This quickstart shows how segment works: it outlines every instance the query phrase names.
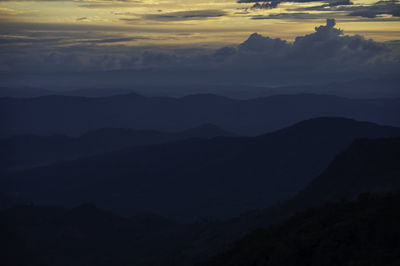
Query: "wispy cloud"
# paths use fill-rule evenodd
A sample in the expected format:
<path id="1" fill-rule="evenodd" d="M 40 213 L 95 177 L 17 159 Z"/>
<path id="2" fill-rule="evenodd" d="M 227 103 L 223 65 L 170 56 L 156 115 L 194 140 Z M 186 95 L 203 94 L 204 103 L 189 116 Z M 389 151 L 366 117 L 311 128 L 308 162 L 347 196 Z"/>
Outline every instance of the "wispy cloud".
<path id="1" fill-rule="evenodd" d="M 24 12 L 20 11 L 10 8 L 1 8 L 0 6 L 0 15 L 18 15 L 23 13 Z"/>
<path id="2" fill-rule="evenodd" d="M 129 13 L 115 13 L 119 15 L 124 15 L 135 16 L 135 18 L 121 18 L 122 21 L 131 21 L 143 20 L 166 21 L 179 21 L 202 20 L 213 19 L 229 15 L 228 13 L 222 10 L 192 10 L 188 11 L 168 12 L 159 11 L 159 13 L 142 15 Z"/>

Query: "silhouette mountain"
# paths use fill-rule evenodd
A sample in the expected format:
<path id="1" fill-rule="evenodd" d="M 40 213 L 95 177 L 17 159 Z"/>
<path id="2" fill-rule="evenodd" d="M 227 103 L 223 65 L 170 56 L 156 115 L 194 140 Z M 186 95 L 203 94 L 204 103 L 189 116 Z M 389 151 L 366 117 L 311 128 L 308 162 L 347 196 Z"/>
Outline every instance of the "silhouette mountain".
<path id="1" fill-rule="evenodd" d="M 255 208 L 264 208 L 291 197 L 308 184 L 325 169 L 336 154 L 342 151 L 356 138 L 369 138 L 395 136 L 400 136 L 400 129 L 341 118 L 319 118 L 302 122 L 276 132 L 254 137 L 217 137 L 209 140 L 193 139 L 149 146 L 136 147 L 68 162 L 64 162 L 21 172 L 2 179 L 3 192 L 7 194 L 10 202 L 21 203 L 31 203 L 62 204 L 68 206 L 74 206 L 84 202 L 93 202 L 100 207 L 119 213 L 130 215 L 137 212 L 148 211 L 179 220 L 194 220 L 205 217 L 216 218 L 227 218 Z"/>
<path id="2" fill-rule="evenodd" d="M 42 207 L 28 206 L 22 206 L 6 210 L 0 212 L 0 231 L 2 235 L 2 239 L 7 245 L 2 248 L 1 264 L 6 266 L 31 265 L 130 265 L 144 264 L 155 254 L 162 254 L 171 244 L 171 238 L 186 239 L 185 233 L 189 226 L 183 226 L 176 223 L 154 215 L 143 215 L 132 217 L 123 217 L 101 210 L 90 204 L 85 204 L 72 209 L 67 209 L 55 206 Z"/>
<path id="3" fill-rule="evenodd" d="M 3 241 L 8 244 L 4 247 L 3 265 L 134 265 L 143 266 L 158 265 L 169 266 L 198 265 L 266 265 L 398 265 L 400 240 L 398 207 L 400 203 L 400 194 L 377 196 L 362 194 L 367 191 L 380 193 L 400 190 L 399 169 L 400 137 L 389 139 L 364 139 L 354 141 L 348 149 L 336 156 L 328 168 L 305 189 L 294 198 L 270 208 L 248 213 L 230 220 L 182 225 L 155 215 L 145 214 L 128 218 L 104 211 L 88 204 L 72 209 L 33 206 L 17 207 L 0 211 L 0 231 Z M 206 263 L 206 259 L 222 250 L 226 250 Z M 304 211 L 285 221 L 290 216 L 303 209 L 309 209 Z M 232 246 L 232 242 L 249 233 Z M 347 201 L 357 199 L 354 203 Z M 339 201 L 334 204 L 329 201 Z M 272 227 L 266 227 L 275 223 Z"/>
<path id="4" fill-rule="evenodd" d="M 119 128 L 151 129 L 163 131 L 178 131 L 204 124 L 210 123 L 234 133 L 241 135 L 256 135 L 282 128 L 303 120 L 324 116 L 336 116 L 396 126 L 400 126 L 400 99 L 350 99 L 333 96 L 307 94 L 274 96 L 244 100 L 237 100 L 210 94 L 201 94 L 188 96 L 180 98 L 164 97 L 147 97 L 136 94 L 103 97 L 92 98 L 73 96 L 47 96 L 32 98 L 0 98 L 0 136 L 5 136 L 32 134 L 39 135 L 79 135 L 90 130 L 112 127 Z"/>
<path id="5" fill-rule="evenodd" d="M 212 138 L 218 136 L 233 136 L 235 135 L 210 124 L 198 126 L 184 131 L 171 133 L 148 130 L 142 130 L 107 128 L 100 129 L 88 132 L 78 137 L 60 136 L 48 136 L 26 135 L 12 137 L 0 139 L 0 168 L 4 172 L 8 172 L 41 165 L 52 163 L 59 161 L 75 159 L 96 154 L 113 151 L 133 146 L 156 144 L 191 138 Z"/>
<path id="6" fill-rule="evenodd" d="M 264 229 L 257 230 L 236 242 L 233 248 L 214 258 L 207 263 L 200 264 L 206 266 L 229 266 L 233 265 L 238 266 L 258 265 L 263 266 L 274 266 L 287 265 L 302 266 L 369 265 L 400 265 L 400 233 L 398 209 L 400 202 L 400 193 L 381 196 L 376 196 L 365 194 L 360 196 L 358 200 L 353 202 L 343 201 L 339 203 L 329 204 L 317 209 L 311 209 L 298 214 L 283 223 Z"/>

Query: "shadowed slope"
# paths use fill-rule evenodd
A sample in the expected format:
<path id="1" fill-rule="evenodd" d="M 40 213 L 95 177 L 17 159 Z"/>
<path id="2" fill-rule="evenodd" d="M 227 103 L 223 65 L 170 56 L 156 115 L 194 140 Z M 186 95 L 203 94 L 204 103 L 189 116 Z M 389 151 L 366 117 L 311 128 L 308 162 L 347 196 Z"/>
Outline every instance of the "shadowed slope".
<path id="1" fill-rule="evenodd" d="M 269 266 L 291 265 L 295 266 L 378 265 L 398 265 L 400 261 L 400 216 L 398 212 L 400 203 L 400 194 L 382 196 L 381 197 L 364 195 L 354 202 L 344 202 L 326 205 L 322 208 L 308 210 L 298 214 L 283 223 L 262 230 L 258 230 L 237 241 L 232 249 L 201 265 L 213 266 L 246 266 L 250 265 Z"/>
<path id="2" fill-rule="evenodd" d="M 250 209 L 267 207 L 278 201 L 287 199 L 303 188 L 325 169 L 334 156 L 346 148 L 355 138 L 400 136 L 400 129 L 339 118 L 322 118 L 306 121 L 280 131 L 256 137 L 241 138 L 227 137 L 219 137 L 208 140 L 194 139 L 144 147 L 139 147 L 30 170 L 4 179 L 3 190 L 15 201 L 24 202 L 52 203 L 74 205 L 84 202 L 93 202 L 101 207 L 123 213 L 131 214 L 140 211 L 149 211 L 180 219 L 190 220 L 205 217 L 229 217 Z"/>
<path id="3" fill-rule="evenodd" d="M 110 128 L 100 129 L 88 132 L 78 137 L 58 136 L 45 136 L 27 135 L 5 138 L 0 140 L 0 167 L 4 172 L 38 166 L 64 160 L 69 160 L 96 154 L 113 151 L 135 146 L 163 143 L 191 138 L 212 138 L 218 136 L 231 136 L 235 135 L 210 124 L 206 124 L 198 127 L 179 132 L 170 133 L 148 130 L 141 130 Z"/>
<path id="4" fill-rule="evenodd" d="M 55 207 L 17 207 L 0 212 L 0 230 L 4 241 L 8 244 L 2 257 L 5 265 L 61 265 L 147 265 L 180 266 L 194 265 L 223 250 L 233 247 L 204 265 L 371 265 L 397 265 L 400 234 L 398 225 L 399 219 L 398 210 L 400 195 L 379 197 L 362 195 L 357 202 L 342 201 L 336 204 L 329 204 L 319 209 L 312 209 L 298 214 L 284 222 L 287 217 L 304 208 L 323 206 L 328 200 L 355 199 L 360 192 L 374 192 L 395 191 L 400 189 L 400 173 L 399 164 L 400 138 L 372 140 L 357 140 L 344 152 L 337 156 L 327 169 L 306 189 L 291 200 L 271 208 L 249 213 L 227 221 L 180 225 L 163 218 L 149 214 L 126 218 L 100 210 L 90 205 L 84 205 L 71 210 Z M 249 232 L 260 227 L 266 227 L 273 223 L 280 223 L 266 229 L 260 229 L 250 234 L 232 246 L 232 242 Z"/>
<path id="5" fill-rule="evenodd" d="M 328 202 L 340 201 L 344 199 L 352 200 L 362 193 L 382 193 L 392 191 L 400 191 L 400 138 L 393 138 L 389 139 L 369 139 L 357 140 L 345 151 L 336 156 L 328 168 L 305 189 L 291 199 L 269 208 L 251 212 L 211 227 L 193 243 L 197 250 L 187 249 L 178 254 L 186 254 L 185 256 L 178 255 L 176 261 L 183 260 L 184 257 L 189 261 L 204 261 L 205 257 L 217 253 L 231 246 L 232 242 L 257 229 L 281 222 L 297 212 L 310 208 L 319 207 Z M 229 264 L 235 261 L 228 259 L 226 264 L 219 265 L 243 265 L 241 264 Z M 248 265 L 252 265 L 251 261 L 247 261 Z M 253 248 L 242 250 L 246 252 Z M 282 236 L 286 234 L 281 230 Z M 301 226 L 297 227 L 300 231 Z"/>

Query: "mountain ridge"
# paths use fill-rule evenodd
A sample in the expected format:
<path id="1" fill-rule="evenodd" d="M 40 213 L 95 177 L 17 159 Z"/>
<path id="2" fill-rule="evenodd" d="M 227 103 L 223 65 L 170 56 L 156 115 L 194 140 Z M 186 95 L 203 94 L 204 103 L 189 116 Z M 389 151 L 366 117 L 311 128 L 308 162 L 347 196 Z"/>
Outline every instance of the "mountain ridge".
<path id="1" fill-rule="evenodd" d="M 148 146 L 135 147 L 99 155 L 20 172 L 2 180 L 9 189 L 10 194 L 19 195 L 20 200 L 52 203 L 76 204 L 83 200 L 88 200 L 119 213 L 131 213 L 137 211 L 149 211 L 177 219 L 195 219 L 203 217 L 227 217 L 251 209 L 270 206 L 278 201 L 288 199 L 305 186 L 321 173 L 337 153 L 345 149 L 354 139 L 362 137 L 379 137 L 400 136 L 400 128 L 380 126 L 370 123 L 364 123 L 346 119 L 325 118 L 321 121 L 329 120 L 337 130 L 333 131 L 318 120 L 308 122 L 305 132 L 297 130 L 298 124 L 293 126 L 296 130 L 286 130 L 257 137 L 219 137 L 206 140 L 192 139 Z M 163 201 L 153 200 L 161 196 Z M 74 198 L 69 197 L 73 190 Z M 243 181 L 249 185 L 243 187 Z"/>
<path id="2" fill-rule="evenodd" d="M 241 135 L 256 135 L 274 131 L 306 119 L 324 116 L 337 116 L 395 126 L 400 126 L 400 119 L 396 114 L 400 113 L 400 99 L 353 99 L 334 96 L 310 94 L 286 95 L 280 95 L 243 100 L 233 99 L 211 94 L 199 94 L 179 98 L 167 97 L 151 97 L 134 94 L 95 98 L 66 96 L 46 96 L 34 98 L 0 98 L 0 121 L 4 124 L 0 131 L 0 137 L 24 134 L 51 135 L 55 134 L 70 135 L 79 135 L 87 131 L 107 127 L 146 129 L 166 131 L 178 131 L 204 124 L 211 123 L 228 131 Z"/>
<path id="3" fill-rule="evenodd" d="M 227 136 L 234 136 L 234 134 L 217 127 L 211 124 L 207 124 L 177 132 L 163 132 L 152 130 L 139 130 L 119 128 L 105 128 L 93 130 L 76 137 L 61 135 L 46 136 L 30 135 L 26 135 L 16 136 L 0 139 L 0 158 L 2 159 L 0 165 L 0 171 L 6 172 L 15 171 L 65 160 L 71 160 L 89 156 L 118 150 L 134 146 L 140 146 L 156 144 L 190 138 L 211 138 L 222 135 Z"/>

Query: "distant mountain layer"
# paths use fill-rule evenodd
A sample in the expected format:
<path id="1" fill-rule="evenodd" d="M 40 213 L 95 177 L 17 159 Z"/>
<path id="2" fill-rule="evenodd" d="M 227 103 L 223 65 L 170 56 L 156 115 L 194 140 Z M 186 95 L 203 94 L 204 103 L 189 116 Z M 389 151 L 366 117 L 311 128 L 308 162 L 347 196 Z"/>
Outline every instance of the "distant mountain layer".
<path id="1" fill-rule="evenodd" d="M 89 205 L 85 205 L 72 209 L 67 209 L 56 207 L 18 207 L 0 211 L 0 234 L 7 245 L 3 248 L 2 265 L 97 265 L 130 265 L 145 266 L 156 265 L 171 266 L 208 265 L 390 265 L 399 265 L 400 231 L 398 209 L 400 202 L 400 194 L 377 196 L 361 194 L 355 202 L 348 202 L 364 192 L 383 193 L 400 190 L 400 171 L 399 167 L 400 137 L 390 139 L 369 139 L 357 140 L 344 152 L 337 156 L 329 166 L 312 184 L 291 200 L 267 209 L 252 212 L 230 220 L 218 222 L 199 223 L 188 225 L 177 224 L 161 217 L 147 214 L 126 218 L 107 212 Z M 311 207 L 315 208 L 297 214 L 288 220 L 289 215 Z M 250 232 L 252 232 L 233 245 L 232 242 Z M 209 256 L 226 250 L 210 260 Z M 329 201 L 339 201 L 339 203 L 325 205 Z"/>
<path id="2" fill-rule="evenodd" d="M 79 89 L 64 91 L 56 91 L 37 88 L 28 87 L 16 88 L 0 87 L 0 97 L 11 97 L 24 98 L 45 96 L 56 95 L 73 96 L 96 97 L 102 97 L 118 95 L 122 95 L 134 93 L 134 91 L 130 89 L 118 88 L 112 88 L 104 89 L 100 88 L 86 89 Z"/>
<path id="3" fill-rule="evenodd" d="M 2 190 L 13 202 L 62 204 L 72 206 L 85 202 L 92 202 L 103 208 L 125 214 L 131 214 L 141 211 L 149 211 L 177 219 L 190 220 L 207 217 L 218 218 L 231 217 L 251 209 L 268 207 L 275 203 L 289 198 L 307 185 L 326 168 L 335 155 L 344 150 L 355 138 L 368 138 L 400 136 L 400 129 L 340 118 L 320 118 L 302 122 L 276 132 L 255 137 L 219 137 L 207 140 L 193 139 L 157 145 L 137 147 L 86 158 L 25 171 L 2 179 Z"/>
<path id="4" fill-rule="evenodd" d="M 218 136 L 231 136 L 235 135 L 210 124 L 206 124 L 198 127 L 175 133 L 170 133 L 148 130 L 119 129 L 115 128 L 106 128 L 88 132 L 78 137 L 58 136 L 50 136 L 24 135 L 0 139 L 0 172 L 8 172 L 18 170 L 35 166 L 39 166 L 59 161 L 75 159 L 96 154 L 113 151 L 134 146 L 156 144 L 192 138 L 212 138 Z"/>
<path id="5" fill-rule="evenodd" d="M 92 98 L 72 96 L 47 96 L 32 98 L 0 98 L 0 136 L 6 136 L 26 134 L 51 135 L 57 134 L 66 135 L 80 135 L 87 131 L 106 127 L 122 128 L 151 129 L 165 131 L 178 131 L 204 124 L 210 123 L 232 132 L 242 135 L 255 135 L 273 131 L 303 120 L 324 116 L 337 116 L 395 126 L 400 126 L 400 99 L 350 99 L 333 96 L 314 95 L 310 94 L 274 96 L 245 100 L 236 100 L 210 94 L 203 94 L 188 96 L 180 98 L 160 97 L 146 97 L 134 94 Z"/>
<path id="6" fill-rule="evenodd" d="M 296 215 L 285 222 L 266 229 L 256 231 L 236 242 L 233 248 L 214 258 L 210 261 L 200 265 L 207 266 L 246 266 L 250 265 L 269 266 L 291 265 L 296 266 L 332 266 L 341 265 L 345 266 L 356 265 L 400 265 L 400 217 L 399 213 L 400 199 L 400 193 L 381 197 L 365 195 L 354 202 L 343 202 L 326 205 L 322 208 L 309 210 Z"/>

